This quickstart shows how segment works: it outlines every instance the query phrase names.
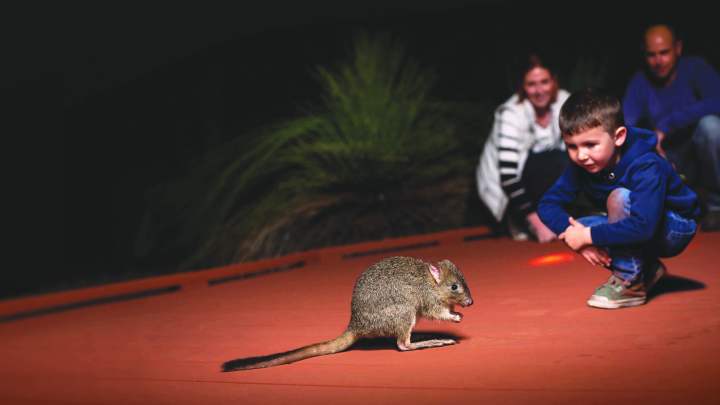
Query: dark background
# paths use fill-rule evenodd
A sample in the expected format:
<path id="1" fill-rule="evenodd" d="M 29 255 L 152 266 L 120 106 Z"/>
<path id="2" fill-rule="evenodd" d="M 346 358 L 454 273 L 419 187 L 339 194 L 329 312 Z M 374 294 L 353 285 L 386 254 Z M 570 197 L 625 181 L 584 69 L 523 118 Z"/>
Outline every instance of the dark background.
<path id="1" fill-rule="evenodd" d="M 640 36 L 647 23 L 671 22 L 685 41 L 685 54 L 703 54 L 716 68 L 720 62 L 716 16 L 695 0 L 672 3 L 586 2 L 567 3 L 512 1 L 410 1 L 396 0 L 352 2 L 307 0 L 295 2 L 198 2 L 194 4 L 113 2 L 19 5 L 4 9 L 2 29 L 4 58 L 0 78 L 4 104 L 6 173 L 6 240 L 7 264 L 0 297 L 49 290 L 112 279 L 119 274 L 132 272 L 131 245 L 142 214 L 144 193 L 152 185 L 183 174 L 202 152 L 241 135 L 249 129 L 295 115 L 301 104 L 318 99 L 319 91 L 311 72 L 316 65 L 333 65 L 348 56 L 354 33 L 389 32 L 406 43 L 409 54 L 438 73 L 434 96 L 443 100 L 500 103 L 509 96 L 508 57 L 537 47 L 549 54 L 563 73 L 584 57 L 606 68 L 606 85 L 621 96 L 625 83 L 640 64 Z"/>

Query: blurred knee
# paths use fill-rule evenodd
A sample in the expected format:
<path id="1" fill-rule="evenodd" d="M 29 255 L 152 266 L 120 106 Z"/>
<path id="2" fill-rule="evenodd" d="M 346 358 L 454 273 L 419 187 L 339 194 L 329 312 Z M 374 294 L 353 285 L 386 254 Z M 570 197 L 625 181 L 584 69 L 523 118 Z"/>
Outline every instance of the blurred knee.
<path id="1" fill-rule="evenodd" d="M 617 188 L 610 193 L 607 199 L 607 204 L 608 220 L 611 222 L 615 222 L 628 216 L 629 216 L 630 200 L 630 190 L 623 188 Z"/>
<path id="2" fill-rule="evenodd" d="M 708 147 L 712 145 L 720 145 L 720 116 L 716 115 L 706 115 L 699 120 L 693 137 L 693 142 L 704 147 Z"/>

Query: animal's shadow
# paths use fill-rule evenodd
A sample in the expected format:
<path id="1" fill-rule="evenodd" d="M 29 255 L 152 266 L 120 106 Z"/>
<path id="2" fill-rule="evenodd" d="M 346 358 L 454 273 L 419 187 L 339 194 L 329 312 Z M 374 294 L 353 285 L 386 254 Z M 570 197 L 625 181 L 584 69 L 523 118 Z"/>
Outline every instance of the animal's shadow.
<path id="1" fill-rule="evenodd" d="M 648 295 L 649 300 L 663 294 L 673 293 L 678 292 L 698 290 L 706 288 L 705 284 L 697 280 L 675 275 L 667 275 L 660 280 L 653 288 Z"/>
<path id="2" fill-rule="evenodd" d="M 221 365 L 221 370 L 224 372 L 233 371 L 246 365 L 272 360 L 295 352 L 304 349 L 299 348 L 293 350 L 261 356 L 234 359 L 226 362 Z M 354 343 L 348 350 L 398 350 L 395 338 L 383 338 L 363 338 Z M 453 339 L 457 342 L 463 341 L 467 337 L 446 332 L 440 332 L 414 331 L 411 336 L 411 341 L 414 342 L 435 339 Z"/>
<path id="3" fill-rule="evenodd" d="M 349 350 L 398 350 L 397 343 L 397 339 L 392 337 L 379 337 L 377 338 L 367 338 L 361 339 L 351 346 Z M 452 339 L 458 342 L 466 339 L 466 336 L 458 335 L 453 333 L 437 331 L 413 331 L 411 337 L 411 341 L 414 342 L 436 339 Z"/>

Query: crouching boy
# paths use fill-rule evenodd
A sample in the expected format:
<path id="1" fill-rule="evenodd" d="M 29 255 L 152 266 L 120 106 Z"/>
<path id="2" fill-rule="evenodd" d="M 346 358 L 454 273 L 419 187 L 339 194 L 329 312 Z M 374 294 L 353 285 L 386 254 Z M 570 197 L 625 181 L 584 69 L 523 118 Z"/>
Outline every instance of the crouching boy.
<path id="1" fill-rule="evenodd" d="M 647 293 L 666 272 L 665 266 L 659 261 L 659 257 L 671 257 L 680 254 L 695 235 L 697 228 L 695 219 L 699 213 L 698 196 L 684 184 L 669 162 L 656 153 L 656 135 L 651 131 L 625 126 L 620 102 L 615 96 L 589 89 L 572 94 L 562 107 L 559 119 L 560 130 L 572 163 L 544 195 L 538 206 L 538 213 L 542 221 L 572 249 L 583 256 L 590 264 L 606 266 L 612 273 L 608 281 L 597 289 L 587 302 L 591 306 L 601 308 L 619 308 L 641 305 L 646 302 Z M 574 219 L 565 211 L 581 191 L 593 204 L 607 215 L 597 215 Z"/>

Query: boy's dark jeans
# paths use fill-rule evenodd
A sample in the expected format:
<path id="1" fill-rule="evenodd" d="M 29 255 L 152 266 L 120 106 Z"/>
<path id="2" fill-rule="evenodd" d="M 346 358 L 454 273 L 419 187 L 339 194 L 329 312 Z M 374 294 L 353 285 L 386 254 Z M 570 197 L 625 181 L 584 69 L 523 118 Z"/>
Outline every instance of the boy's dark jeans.
<path id="1" fill-rule="evenodd" d="M 616 246 L 608 247 L 607 250 L 611 258 L 610 268 L 616 276 L 620 277 L 624 280 L 632 282 L 646 270 L 652 270 L 657 266 L 659 257 L 672 257 L 681 253 L 688 245 L 697 231 L 697 225 L 694 219 L 685 218 L 673 211 L 666 210 L 657 231 L 652 239 L 644 243 L 625 246 Z M 608 216 L 600 215 L 588 216 L 578 219 L 582 224 L 589 227 L 610 222 L 614 222 L 628 216 L 630 212 L 630 191 L 626 189 L 618 189 L 614 196 L 618 199 L 623 212 L 615 212 L 611 216 L 615 221 L 609 221 Z"/>

